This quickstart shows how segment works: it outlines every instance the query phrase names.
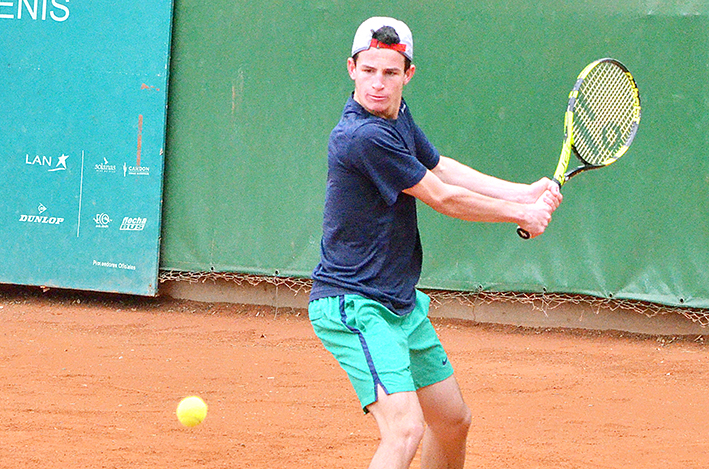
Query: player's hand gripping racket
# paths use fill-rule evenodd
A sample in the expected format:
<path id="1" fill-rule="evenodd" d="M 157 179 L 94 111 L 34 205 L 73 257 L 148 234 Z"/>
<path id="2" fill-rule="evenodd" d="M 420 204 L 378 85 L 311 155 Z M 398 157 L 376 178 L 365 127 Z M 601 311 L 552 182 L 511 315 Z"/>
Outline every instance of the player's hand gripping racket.
<path id="1" fill-rule="evenodd" d="M 641 108 L 639 92 L 634 79 L 626 67 L 615 59 L 605 58 L 594 61 L 583 69 L 569 95 L 569 100 L 565 116 L 565 135 L 560 157 L 553 179 L 560 187 L 572 177 L 581 172 L 610 165 L 626 153 L 636 134 L 641 116 Z M 582 162 L 577 168 L 568 170 L 571 152 Z M 530 239 L 530 233 L 518 226 L 517 232 L 523 239 Z"/>

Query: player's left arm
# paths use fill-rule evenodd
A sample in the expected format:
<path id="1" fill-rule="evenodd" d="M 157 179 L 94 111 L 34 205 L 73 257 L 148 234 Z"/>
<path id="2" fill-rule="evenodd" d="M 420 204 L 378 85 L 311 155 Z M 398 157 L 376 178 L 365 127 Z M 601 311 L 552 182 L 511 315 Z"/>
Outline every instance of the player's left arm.
<path id="1" fill-rule="evenodd" d="M 440 155 L 439 164 L 431 171 L 442 181 L 448 184 L 459 186 L 486 196 L 518 203 L 534 203 L 547 189 L 555 195 L 555 209 L 561 201 L 561 196 L 558 185 L 547 178 L 543 178 L 531 184 L 516 183 L 497 178 L 480 172 L 451 158 Z"/>
<path id="2" fill-rule="evenodd" d="M 440 213 L 451 217 L 474 222 L 512 222 L 528 232 L 533 237 L 543 233 L 550 220 L 556 204 L 550 191 L 546 191 L 533 203 L 520 203 L 485 195 L 458 185 L 446 183 L 440 179 L 431 171 L 427 171 L 421 180 L 416 184 L 402 192 L 418 199 Z"/>

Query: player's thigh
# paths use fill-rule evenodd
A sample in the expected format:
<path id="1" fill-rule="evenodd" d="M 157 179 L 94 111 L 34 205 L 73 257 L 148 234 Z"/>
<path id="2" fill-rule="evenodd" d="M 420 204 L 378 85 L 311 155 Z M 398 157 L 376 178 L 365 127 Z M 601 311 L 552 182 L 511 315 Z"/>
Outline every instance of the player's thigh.
<path id="1" fill-rule="evenodd" d="M 369 382 L 371 380 L 365 347 L 361 334 L 348 318 L 351 314 L 346 311 L 346 302 L 344 297 L 330 297 L 311 302 L 309 306 L 309 314 L 311 323 L 315 332 L 325 347 L 335 358 L 352 379 L 356 381 L 363 380 Z"/>
<path id="2" fill-rule="evenodd" d="M 377 401 L 368 406 L 368 411 L 370 411 L 381 428 L 401 425 L 405 422 L 423 424 L 424 420 L 423 413 L 419 403 L 417 392 L 413 391 L 388 394 L 380 387 L 378 391 Z"/>
<path id="3" fill-rule="evenodd" d="M 410 371 L 410 360 L 406 336 L 399 324 L 402 320 L 377 302 L 355 295 L 347 295 L 342 297 L 325 298 L 311 303 L 309 308 L 311 322 L 317 335 L 347 373 L 364 408 L 377 400 L 377 391 L 380 386 L 388 394 L 416 390 Z"/>
<path id="4" fill-rule="evenodd" d="M 411 364 L 411 372 L 417 389 L 429 386 L 444 380 L 453 375 L 453 368 L 435 330 L 428 317 L 428 307 L 430 300 L 425 294 L 417 291 L 417 301 L 416 306 L 407 319 L 406 323 L 408 346 Z"/>
<path id="5" fill-rule="evenodd" d="M 424 415 L 427 422 L 432 425 L 441 425 L 446 427 L 460 425 L 467 427 L 470 421 L 470 411 L 465 402 L 455 376 L 452 376 L 439 382 L 422 388 L 417 391 L 418 399 Z"/>

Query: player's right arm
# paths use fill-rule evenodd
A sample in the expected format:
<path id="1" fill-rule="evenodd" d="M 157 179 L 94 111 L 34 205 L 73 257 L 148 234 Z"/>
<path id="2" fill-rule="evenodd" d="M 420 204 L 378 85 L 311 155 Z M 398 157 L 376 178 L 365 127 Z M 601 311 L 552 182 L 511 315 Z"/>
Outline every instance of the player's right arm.
<path id="1" fill-rule="evenodd" d="M 521 203 L 494 197 L 476 192 L 465 187 L 444 182 L 435 174 L 431 171 L 427 171 L 422 180 L 412 187 L 402 192 L 417 198 L 438 212 L 448 216 L 474 222 L 504 222 L 515 223 L 530 233 L 532 237 L 537 236 L 544 232 L 550 221 L 553 212 L 558 204 L 550 190 L 545 191 L 532 203 Z"/>
<path id="2" fill-rule="evenodd" d="M 491 197 L 522 203 L 534 203 L 547 189 L 558 195 L 558 202 L 556 206 L 561 202 L 561 196 L 558 185 L 547 178 L 543 178 L 531 184 L 523 184 L 511 182 L 482 173 L 456 160 L 441 155 L 438 164 L 431 171 L 445 183 L 460 186 Z"/>

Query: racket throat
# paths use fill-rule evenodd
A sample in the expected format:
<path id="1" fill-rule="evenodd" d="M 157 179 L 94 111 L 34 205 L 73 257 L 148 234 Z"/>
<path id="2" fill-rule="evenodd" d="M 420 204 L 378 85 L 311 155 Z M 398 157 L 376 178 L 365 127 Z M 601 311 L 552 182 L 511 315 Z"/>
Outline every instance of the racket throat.
<path id="1" fill-rule="evenodd" d="M 570 159 L 571 148 L 571 144 L 567 138 L 563 145 L 562 150 L 559 161 L 552 180 L 556 182 L 560 188 L 565 183 L 569 176 L 566 173 Z"/>

